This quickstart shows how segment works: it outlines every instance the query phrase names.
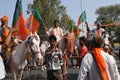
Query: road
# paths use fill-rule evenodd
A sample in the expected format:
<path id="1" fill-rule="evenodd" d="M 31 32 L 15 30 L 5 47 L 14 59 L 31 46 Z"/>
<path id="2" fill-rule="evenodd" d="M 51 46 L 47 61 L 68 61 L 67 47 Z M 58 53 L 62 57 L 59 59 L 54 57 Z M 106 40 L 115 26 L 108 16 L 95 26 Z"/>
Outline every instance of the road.
<path id="1" fill-rule="evenodd" d="M 24 80 L 47 80 L 46 77 L 46 71 L 41 71 L 41 69 L 37 67 L 37 71 L 35 67 L 31 69 L 33 70 L 30 72 L 29 71 L 30 75 L 30 79 L 27 77 L 27 71 L 24 72 L 24 77 L 23 75 L 24 79 Z M 74 70 L 71 66 L 68 70 L 67 79 L 68 80 L 77 80 L 77 77 L 79 69 L 75 68 Z M 12 80 L 12 78 L 11 73 L 7 73 L 7 77 L 3 80 Z"/>
<path id="2" fill-rule="evenodd" d="M 41 71 L 41 68 L 37 67 L 36 69 L 35 67 L 30 70 L 32 71 L 28 73 L 30 73 L 30 79 L 27 77 L 28 72 L 26 70 L 24 73 L 24 80 L 48 80 L 46 78 L 46 71 Z M 67 80 L 77 80 L 78 73 L 79 69 L 76 68 L 74 69 L 71 67 L 68 68 Z M 11 73 L 7 73 L 7 77 L 3 80 L 12 80 L 12 78 Z M 119 73 L 120 71 L 120 59 L 118 60 L 117 61 L 119 68 Z"/>

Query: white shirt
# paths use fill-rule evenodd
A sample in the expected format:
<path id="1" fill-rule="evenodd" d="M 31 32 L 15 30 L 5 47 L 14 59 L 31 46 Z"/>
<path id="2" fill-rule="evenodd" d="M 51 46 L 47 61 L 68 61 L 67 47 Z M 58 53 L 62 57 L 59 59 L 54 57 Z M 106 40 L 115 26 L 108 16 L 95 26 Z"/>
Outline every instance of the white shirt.
<path id="1" fill-rule="evenodd" d="M 6 75 L 6 73 L 4 65 L 3 60 L 0 54 L 0 80 L 4 78 Z M 1 44 L 0 46 L 0 53 L 1 51 Z"/>
<path id="2" fill-rule="evenodd" d="M 95 34 L 95 36 L 97 36 L 98 30 L 97 28 L 92 30 Z M 102 36 L 102 34 L 105 30 L 102 28 L 100 28 L 100 32 L 101 32 L 100 36 Z"/>
<path id="3" fill-rule="evenodd" d="M 102 80 L 100 76 L 99 70 L 97 65 L 96 64 L 96 63 L 92 55 L 93 54 L 87 53 L 89 54 L 86 54 L 82 61 L 82 63 L 79 71 L 78 78 L 77 80 Z M 101 52 L 107 66 L 107 71 L 109 79 L 110 80 L 120 80 L 120 75 L 118 71 L 117 65 L 115 60 L 114 57 L 102 51 Z"/>
<path id="4" fill-rule="evenodd" d="M 59 27 L 56 28 L 54 28 L 55 35 L 57 39 L 57 41 L 58 43 L 61 39 L 62 38 L 61 35 L 61 33 L 63 37 L 63 32 L 61 28 Z M 50 36 L 52 32 L 52 28 L 50 28 L 48 33 L 49 33 Z"/>
<path id="5" fill-rule="evenodd" d="M 63 65 L 62 51 L 59 49 L 57 47 L 53 53 L 51 53 L 49 48 L 48 48 L 45 53 L 45 60 L 44 61 L 47 68 L 47 70 L 60 70 L 61 69 L 61 65 Z"/>

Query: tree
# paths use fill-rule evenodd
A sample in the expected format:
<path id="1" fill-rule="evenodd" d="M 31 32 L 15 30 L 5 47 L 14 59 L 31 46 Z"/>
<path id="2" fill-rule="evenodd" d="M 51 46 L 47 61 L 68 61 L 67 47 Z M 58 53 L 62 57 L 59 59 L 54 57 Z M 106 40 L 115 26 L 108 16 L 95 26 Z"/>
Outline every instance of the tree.
<path id="1" fill-rule="evenodd" d="M 61 0 L 34 0 L 32 6 L 33 6 L 37 7 L 42 17 L 43 21 L 45 25 L 48 29 L 53 26 L 53 21 L 57 19 L 58 20 L 60 21 L 60 25 L 64 30 L 68 29 L 68 28 L 70 24 L 74 24 L 74 21 L 71 19 L 70 18 L 67 14 L 66 11 L 66 7 L 62 5 L 61 4 Z M 38 32 L 39 32 L 40 35 L 44 35 L 45 33 L 44 25 L 41 23 L 41 27 L 40 27 Z M 29 9 L 27 12 L 29 13 Z M 31 5 L 30 3 L 29 5 Z M 32 8 L 31 9 L 32 11 Z"/>
<path id="2" fill-rule="evenodd" d="M 118 5 L 113 5 L 104 7 L 100 7 L 100 8 L 96 10 L 96 14 L 98 14 L 98 16 L 97 20 L 101 20 L 105 18 L 112 20 L 116 21 L 114 22 L 120 21 L 120 4 L 116 4 Z"/>
<path id="3" fill-rule="evenodd" d="M 100 8 L 96 10 L 96 14 L 98 14 L 98 16 L 96 22 L 101 22 L 101 24 L 113 24 L 120 23 L 120 4 L 116 4 L 118 5 L 113 5 L 104 7 L 100 7 Z M 102 27 L 109 31 L 109 33 L 110 35 L 112 31 L 114 33 L 115 34 L 111 36 L 115 36 L 117 39 L 120 38 L 118 32 L 119 34 L 120 26 L 120 25 L 115 25 L 109 26 L 109 25 L 105 27 L 105 26 Z"/>
<path id="4" fill-rule="evenodd" d="M 67 30 L 69 30 L 70 26 L 75 23 L 74 22 L 72 19 L 69 18 L 71 17 L 67 16 L 69 15 L 63 14 L 60 20 L 61 24 L 62 27 L 64 31 Z"/>

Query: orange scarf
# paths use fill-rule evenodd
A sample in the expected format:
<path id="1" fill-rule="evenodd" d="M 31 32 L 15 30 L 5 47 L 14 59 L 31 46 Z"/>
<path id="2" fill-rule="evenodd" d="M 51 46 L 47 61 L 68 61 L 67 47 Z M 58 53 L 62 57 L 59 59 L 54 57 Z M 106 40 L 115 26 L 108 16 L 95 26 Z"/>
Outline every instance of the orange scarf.
<path id="1" fill-rule="evenodd" d="M 54 26 L 52 29 L 52 33 L 50 34 L 55 35 Z M 62 36 L 62 31 L 59 27 L 60 35 L 61 38 Z"/>
<path id="2" fill-rule="evenodd" d="M 97 31 L 97 36 L 100 37 L 101 33 L 99 28 Z"/>
<path id="3" fill-rule="evenodd" d="M 100 50 L 103 50 L 103 48 L 94 48 L 93 51 L 94 51 L 94 55 L 96 62 L 97 63 L 100 70 L 101 75 L 103 79 L 104 80 L 109 80 L 108 75 L 106 69 L 106 65 L 103 57 L 100 52 Z"/>

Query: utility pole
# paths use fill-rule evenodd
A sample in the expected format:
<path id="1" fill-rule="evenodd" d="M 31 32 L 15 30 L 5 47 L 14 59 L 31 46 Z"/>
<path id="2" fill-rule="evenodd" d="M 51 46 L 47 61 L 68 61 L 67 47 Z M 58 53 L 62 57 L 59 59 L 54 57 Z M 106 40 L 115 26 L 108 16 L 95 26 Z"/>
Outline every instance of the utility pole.
<path id="1" fill-rule="evenodd" d="M 81 13 L 82 15 L 83 9 L 82 0 L 80 0 L 80 3 Z M 83 29 L 83 23 L 81 23 L 82 25 L 82 31 Z M 84 36 L 84 31 L 82 32 L 83 34 Z"/>

